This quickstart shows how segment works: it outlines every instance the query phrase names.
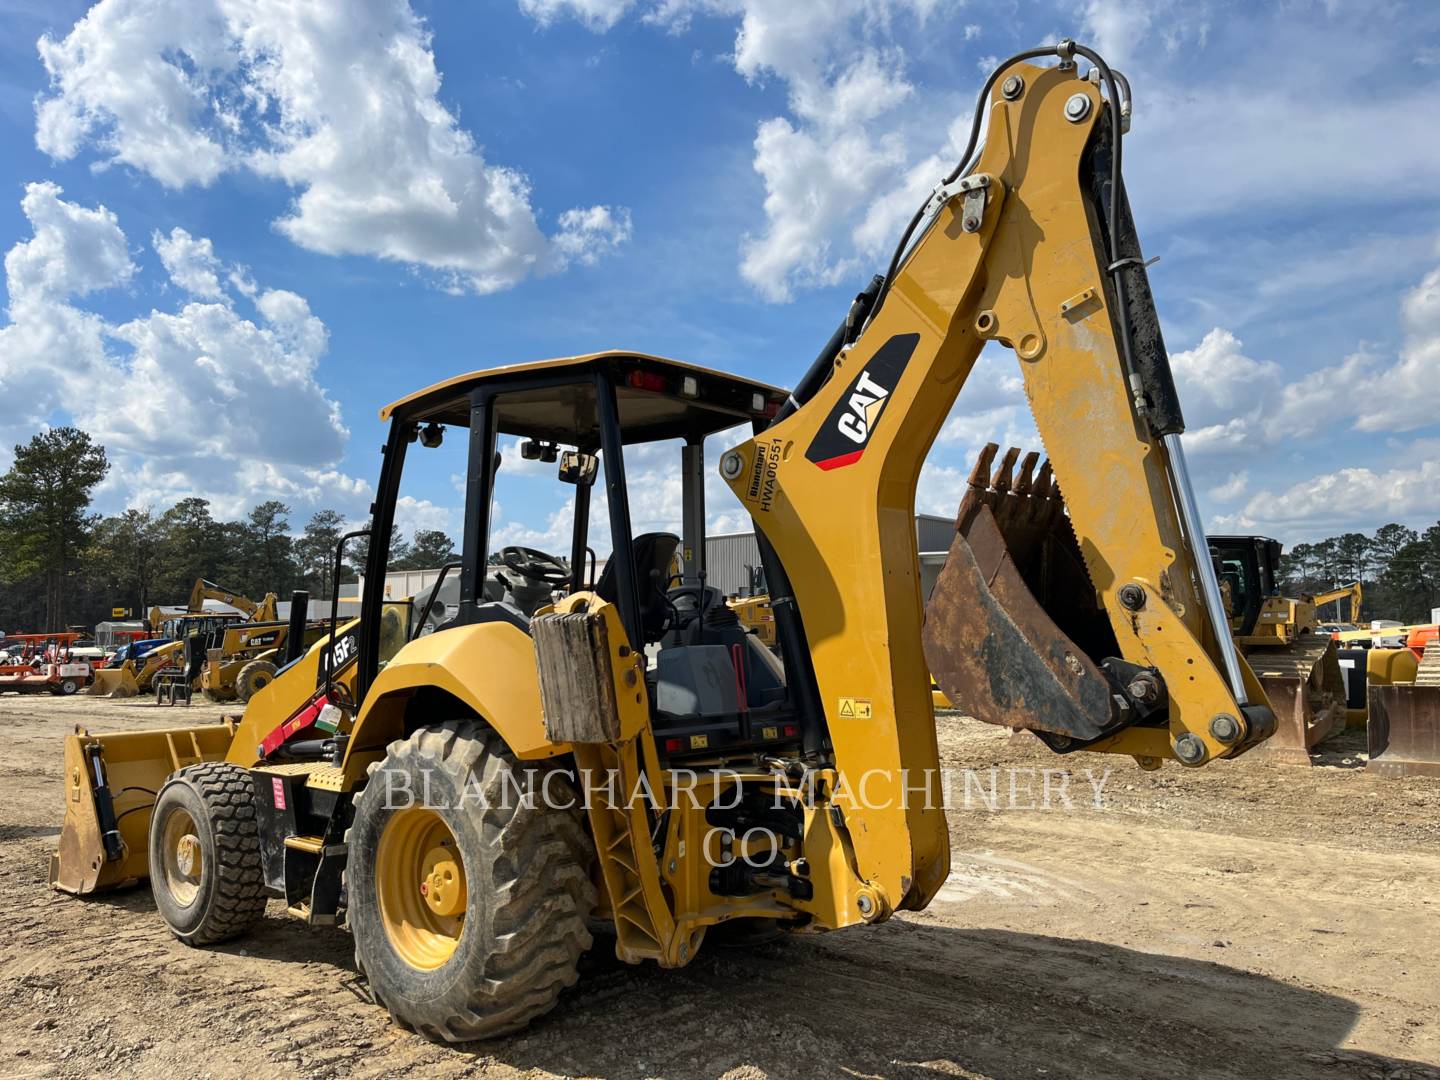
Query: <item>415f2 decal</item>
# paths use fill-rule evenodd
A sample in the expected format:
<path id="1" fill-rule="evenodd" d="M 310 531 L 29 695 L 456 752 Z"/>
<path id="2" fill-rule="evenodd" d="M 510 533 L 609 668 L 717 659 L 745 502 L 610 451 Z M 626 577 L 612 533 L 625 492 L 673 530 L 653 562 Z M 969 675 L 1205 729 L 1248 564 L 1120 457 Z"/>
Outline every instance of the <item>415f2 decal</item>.
<path id="1" fill-rule="evenodd" d="M 882 415 L 889 398 L 898 384 L 918 344 L 920 335 L 913 333 L 893 336 L 880 347 L 865 367 L 856 375 L 831 411 L 806 451 L 806 458 L 825 471 L 842 468 L 860 460 Z"/>

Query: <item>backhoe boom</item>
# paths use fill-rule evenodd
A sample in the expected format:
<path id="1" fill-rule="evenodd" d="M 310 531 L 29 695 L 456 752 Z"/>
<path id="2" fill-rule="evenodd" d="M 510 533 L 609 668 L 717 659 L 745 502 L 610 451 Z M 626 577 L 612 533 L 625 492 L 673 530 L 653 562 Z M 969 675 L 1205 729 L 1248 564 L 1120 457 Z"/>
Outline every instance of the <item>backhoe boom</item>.
<path id="1" fill-rule="evenodd" d="M 783 566 L 783 575 L 769 574 L 778 612 L 793 603 L 808 640 L 814 683 L 840 773 L 870 776 L 866 807 L 851 814 L 849 829 L 862 875 L 890 902 L 923 907 L 947 873 L 947 832 L 939 800 L 914 797 L 915 778 L 939 769 L 927 664 L 957 707 L 981 698 L 1005 702 L 1060 750 L 1078 746 L 1133 755 L 1147 765 L 1169 756 L 1191 765 L 1236 753 L 1268 735 L 1273 719 L 1255 679 L 1216 628 L 1224 618 L 1206 598 L 1214 579 L 1203 544 L 1188 537 L 1176 436 L 1182 424 L 1124 195 L 1111 179 L 1117 134 L 1097 84 L 1078 78 L 1072 61 L 1048 69 L 1015 62 L 992 78 L 986 145 L 968 175 L 937 191 L 938 212 L 910 251 L 857 341 L 837 354 L 807 400 L 722 459 L 721 470 Z M 1066 611 L 1033 596 L 1029 623 L 1013 614 L 1027 586 L 1002 545 L 983 553 L 958 540 L 935 592 L 922 649 L 922 601 L 912 522 L 920 467 L 983 347 L 993 341 L 1014 351 L 1089 582 Z M 978 510 L 1004 524 L 1014 492 L 1010 475 L 996 478 L 995 506 Z M 1076 731 L 1058 735 L 1054 722 L 1068 713 Z"/>

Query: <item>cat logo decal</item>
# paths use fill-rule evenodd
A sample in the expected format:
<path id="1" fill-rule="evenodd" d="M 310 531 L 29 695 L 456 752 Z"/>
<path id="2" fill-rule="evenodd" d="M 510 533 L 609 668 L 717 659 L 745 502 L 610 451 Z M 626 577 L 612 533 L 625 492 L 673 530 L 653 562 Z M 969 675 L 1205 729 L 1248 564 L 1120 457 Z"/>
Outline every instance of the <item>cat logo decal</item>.
<path id="1" fill-rule="evenodd" d="M 895 335 L 877 350 L 871 360 L 854 378 L 836 404 L 806 451 L 806 458 L 824 471 L 846 467 L 860 460 L 891 396 L 899 382 L 919 342 L 919 334 Z"/>

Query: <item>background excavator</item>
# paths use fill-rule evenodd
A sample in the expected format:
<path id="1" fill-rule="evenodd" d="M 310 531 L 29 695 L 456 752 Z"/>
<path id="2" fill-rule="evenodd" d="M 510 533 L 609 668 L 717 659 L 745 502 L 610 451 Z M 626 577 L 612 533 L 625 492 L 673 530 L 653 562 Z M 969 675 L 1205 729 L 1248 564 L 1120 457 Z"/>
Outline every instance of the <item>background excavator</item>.
<path id="1" fill-rule="evenodd" d="M 275 651 L 282 646 L 289 626 L 278 619 L 277 597 L 271 592 L 258 602 L 200 577 L 194 583 L 184 613 L 166 613 L 162 607 L 152 607 L 147 621 L 152 633 L 169 641 L 143 656 L 97 672 L 89 692 L 101 696 L 123 698 L 150 691 L 157 681 L 169 683 L 170 701 L 175 700 L 176 684 L 184 688 L 182 699 L 187 700 L 191 689 L 201 689 L 217 700 L 247 699 L 273 675 Z M 223 603 L 239 613 L 206 611 L 206 600 Z M 246 672 L 248 664 L 258 665 Z"/>
<path id="2" fill-rule="evenodd" d="M 610 923 L 620 959 L 684 967 L 711 935 L 738 928 L 769 934 L 841 929 L 925 908 L 951 872 L 928 664 L 955 705 L 976 716 L 1034 730 L 1058 753 L 1088 750 L 1192 767 L 1246 753 L 1274 730 L 1267 698 L 1231 639 L 1179 442 L 1182 419 L 1120 173 L 1130 88 L 1094 51 L 1067 41 L 1016 55 L 986 80 L 964 153 L 905 230 L 888 268 L 865 289 L 793 391 L 643 353 L 615 351 L 480 370 L 420 390 L 381 411 L 389 426 L 369 529 L 366 581 L 382 581 L 405 462 L 456 429 L 469 454 L 457 609 L 426 634 L 428 616 L 366 588 L 359 616 L 302 654 L 292 631 L 285 666 L 235 721 L 166 731 L 74 736 L 66 741 L 66 816 L 50 882 L 78 895 L 148 876 L 161 916 L 179 939 L 200 946 L 244 934 L 274 895 L 307 924 L 348 923 L 369 992 L 400 1022 L 437 1039 L 466 1040 L 512 1032 L 554 1006 L 591 942 L 591 919 Z M 985 485 L 924 611 L 912 520 L 920 466 L 988 341 L 1013 349 L 1054 471 Z M 575 488 L 569 559 L 507 547 L 497 556 L 553 599 L 533 609 L 485 595 L 498 441 L 519 436 L 556 448 L 557 479 Z M 783 664 L 742 627 L 704 577 L 705 440 L 742 424 L 750 430 L 718 458 L 719 473 L 755 524 Z M 634 444 L 680 445 L 684 535 L 632 532 L 627 455 Z M 594 586 L 584 578 L 592 493 L 605 501 L 610 558 Z M 1045 551 L 1072 559 L 1063 574 L 1047 575 Z M 693 553 L 676 584 L 668 576 L 677 549 Z"/>

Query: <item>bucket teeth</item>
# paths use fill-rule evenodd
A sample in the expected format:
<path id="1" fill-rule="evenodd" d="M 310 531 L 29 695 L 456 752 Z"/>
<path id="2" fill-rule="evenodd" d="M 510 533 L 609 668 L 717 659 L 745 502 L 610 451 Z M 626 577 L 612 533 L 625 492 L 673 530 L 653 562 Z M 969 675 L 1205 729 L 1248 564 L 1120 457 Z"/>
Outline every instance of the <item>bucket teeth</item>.
<path id="1" fill-rule="evenodd" d="M 1034 470 L 1039 457 L 1038 452 L 1030 451 L 1025 456 L 1022 462 L 1020 472 L 1016 479 L 1013 490 L 1017 495 L 1026 495 L 1031 494 Z"/>
<path id="2" fill-rule="evenodd" d="M 968 511 L 978 504 L 990 505 L 1003 525 L 1027 521 L 1050 522 L 1063 513 L 1063 500 L 1054 479 L 1050 463 L 1036 451 L 1022 452 L 1021 448 L 1011 447 L 1000 457 L 998 444 L 989 443 L 979 453 L 969 479 L 968 488 L 957 516 L 957 527 L 963 530 Z"/>
<path id="3" fill-rule="evenodd" d="M 1033 496 L 1039 498 L 1049 498 L 1054 492 L 1053 474 L 1050 463 L 1047 459 L 1042 465 L 1034 485 Z"/>
<path id="4" fill-rule="evenodd" d="M 968 487 L 981 491 L 988 490 L 993 460 L 998 448 L 998 444 L 988 443 L 982 450 L 977 458 L 968 481 Z"/>
<path id="5" fill-rule="evenodd" d="M 995 471 L 991 484 L 992 490 L 1001 493 L 1011 490 L 1014 466 L 1021 452 L 1018 447 L 1010 447 L 1006 452 L 999 466 Z"/>

